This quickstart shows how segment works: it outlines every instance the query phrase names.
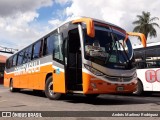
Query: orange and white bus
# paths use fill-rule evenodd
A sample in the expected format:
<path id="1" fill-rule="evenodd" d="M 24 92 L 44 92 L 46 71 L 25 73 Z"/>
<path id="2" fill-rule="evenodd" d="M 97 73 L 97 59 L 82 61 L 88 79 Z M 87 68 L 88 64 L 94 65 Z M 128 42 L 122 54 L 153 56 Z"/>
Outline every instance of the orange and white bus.
<path id="1" fill-rule="evenodd" d="M 66 22 L 45 36 L 41 38 L 32 44 L 21 50 L 12 56 L 8 59 L 6 65 L 4 82 L 4 86 L 10 87 L 11 92 L 24 88 L 36 90 L 44 90 L 46 95 L 50 99 L 59 99 L 62 94 L 73 93 L 79 93 L 84 94 L 89 97 L 95 97 L 100 94 L 113 93 L 132 93 L 136 88 L 137 78 L 135 65 L 133 64 L 134 60 L 134 56 L 132 46 L 129 39 L 128 40 L 128 35 L 133 35 L 140 36 L 143 43 L 145 47 L 145 41 L 143 34 L 127 33 L 121 28 L 115 25 L 97 19 L 82 17 L 80 17 Z"/>

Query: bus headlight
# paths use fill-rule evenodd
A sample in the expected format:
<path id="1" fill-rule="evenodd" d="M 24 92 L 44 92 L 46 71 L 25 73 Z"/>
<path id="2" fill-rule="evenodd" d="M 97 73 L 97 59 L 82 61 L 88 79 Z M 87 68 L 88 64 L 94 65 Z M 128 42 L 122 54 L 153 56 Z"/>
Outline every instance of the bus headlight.
<path id="1" fill-rule="evenodd" d="M 133 78 L 137 78 L 137 73 L 135 72 L 133 76 Z"/>
<path id="2" fill-rule="evenodd" d="M 101 72 L 88 65 L 84 64 L 85 68 L 91 72 L 92 73 L 98 76 L 102 76 L 105 75 Z"/>

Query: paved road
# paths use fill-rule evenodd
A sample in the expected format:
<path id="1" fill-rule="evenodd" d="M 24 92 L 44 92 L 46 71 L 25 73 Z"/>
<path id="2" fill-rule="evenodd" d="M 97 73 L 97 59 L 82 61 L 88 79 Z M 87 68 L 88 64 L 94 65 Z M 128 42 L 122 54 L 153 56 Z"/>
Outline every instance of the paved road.
<path id="1" fill-rule="evenodd" d="M 85 96 L 81 95 L 69 95 L 64 98 L 64 99 L 56 101 L 54 100 L 49 100 L 49 99 L 45 97 L 44 93 L 42 93 L 38 94 L 32 91 L 27 90 L 15 93 L 13 93 L 9 92 L 8 88 L 4 88 L 4 87 L 0 85 L 0 111 L 51 111 L 160 111 L 160 94 L 154 94 L 150 96 L 142 96 L 140 97 L 132 95 L 133 96 L 119 95 L 100 95 L 97 99 L 93 100 L 88 100 Z M 146 120 L 151 118 L 142 118 Z M 77 120 L 81 120 L 79 117 Z M 91 120 L 88 117 L 87 120 Z M 159 118 L 155 118 L 153 119 L 157 119 Z M 113 119 L 115 118 L 110 118 Z"/>

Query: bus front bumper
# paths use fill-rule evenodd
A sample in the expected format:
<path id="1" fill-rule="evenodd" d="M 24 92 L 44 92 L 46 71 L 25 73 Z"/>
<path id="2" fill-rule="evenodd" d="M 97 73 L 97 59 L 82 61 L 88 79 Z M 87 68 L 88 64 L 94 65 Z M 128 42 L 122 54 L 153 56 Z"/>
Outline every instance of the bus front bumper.
<path id="1" fill-rule="evenodd" d="M 127 84 L 123 84 L 122 82 L 122 84 L 110 83 L 104 82 L 106 81 L 98 80 L 90 81 L 90 84 L 88 90 L 84 92 L 86 93 L 83 94 L 111 94 L 126 93 L 132 93 L 136 90 L 137 86 L 137 80 L 135 79 L 136 80 L 132 80 L 132 82 Z"/>

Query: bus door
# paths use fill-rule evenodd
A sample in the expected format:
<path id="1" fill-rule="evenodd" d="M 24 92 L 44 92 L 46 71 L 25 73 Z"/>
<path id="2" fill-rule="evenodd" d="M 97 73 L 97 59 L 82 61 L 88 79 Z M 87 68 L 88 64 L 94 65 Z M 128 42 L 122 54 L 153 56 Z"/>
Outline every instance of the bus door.
<path id="1" fill-rule="evenodd" d="M 67 89 L 72 91 L 82 91 L 82 63 L 81 50 L 80 39 L 78 29 L 77 27 L 76 29 L 70 30 L 68 34 L 69 36 L 69 38 L 67 42 L 67 60 L 66 65 L 67 63 L 66 68 L 66 75 Z"/>
<path id="2" fill-rule="evenodd" d="M 56 94 L 56 92 L 59 93 L 64 93 L 66 92 L 65 81 L 65 73 L 63 56 L 62 52 L 64 50 L 62 49 L 63 43 L 62 35 L 60 34 L 56 35 L 58 34 L 50 36 L 52 37 L 54 49 L 53 50 L 53 67 L 52 65 L 53 69 L 53 90 Z"/>

